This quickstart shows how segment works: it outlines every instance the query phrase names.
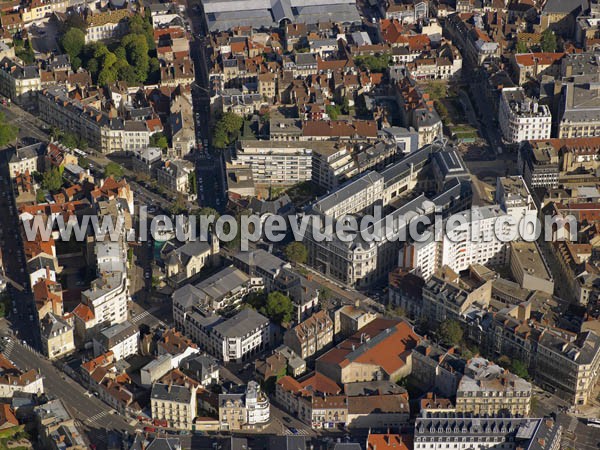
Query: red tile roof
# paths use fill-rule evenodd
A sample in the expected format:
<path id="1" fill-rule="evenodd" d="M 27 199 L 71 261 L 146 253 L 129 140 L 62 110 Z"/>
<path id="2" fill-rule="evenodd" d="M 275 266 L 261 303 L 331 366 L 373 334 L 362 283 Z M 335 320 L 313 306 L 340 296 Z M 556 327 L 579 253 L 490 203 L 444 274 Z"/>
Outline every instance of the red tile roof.
<path id="1" fill-rule="evenodd" d="M 72 312 L 72 313 L 84 322 L 88 322 L 94 319 L 94 314 L 90 308 L 86 305 L 82 303 L 79 303 L 75 308 Z"/>
<path id="2" fill-rule="evenodd" d="M 351 137 L 355 136 L 362 137 L 373 138 L 377 136 L 377 122 L 369 120 L 356 120 L 348 122 L 339 120 L 337 121 L 305 121 L 303 124 L 303 136 L 330 137 Z"/>
<path id="3" fill-rule="evenodd" d="M 367 441 L 367 450 L 380 450 L 385 449 L 406 450 L 410 450 L 406 442 L 411 440 L 404 439 L 400 434 L 391 434 L 369 434 Z"/>
<path id="4" fill-rule="evenodd" d="M 407 357 L 419 341 L 419 337 L 407 322 L 388 319 L 378 318 L 359 330 L 356 334 L 342 342 L 319 358 L 317 361 L 338 365 L 343 368 L 352 363 L 358 363 L 376 365 L 380 367 L 388 374 L 392 374 L 405 365 Z"/>
<path id="5" fill-rule="evenodd" d="M 565 53 L 560 52 L 556 53 L 546 52 L 538 52 L 534 53 L 516 54 L 515 59 L 518 64 L 525 66 L 533 66 L 537 63 L 538 65 L 547 66 L 551 65 L 559 61 L 564 57 Z"/>

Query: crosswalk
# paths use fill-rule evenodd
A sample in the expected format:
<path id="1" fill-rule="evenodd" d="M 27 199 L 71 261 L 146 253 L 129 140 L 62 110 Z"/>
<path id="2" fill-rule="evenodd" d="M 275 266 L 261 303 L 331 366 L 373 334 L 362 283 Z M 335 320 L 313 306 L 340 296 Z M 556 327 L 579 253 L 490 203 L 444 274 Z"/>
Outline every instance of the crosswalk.
<path id="1" fill-rule="evenodd" d="M 154 309 L 146 310 L 131 318 L 131 322 L 136 325 L 152 314 L 154 312 L 158 309 L 155 308 Z M 166 327 L 166 325 L 162 320 L 158 319 L 156 319 L 157 323 L 161 325 L 162 326 Z"/>
<path id="2" fill-rule="evenodd" d="M 14 348 L 15 344 L 13 340 L 10 341 L 5 344 L 3 353 L 4 353 L 9 359 Z"/>
<path id="3" fill-rule="evenodd" d="M 109 414 L 109 411 L 104 410 L 106 411 L 101 411 L 101 412 L 94 415 L 86 419 L 86 422 L 90 424 L 96 422 Z"/>
<path id="4" fill-rule="evenodd" d="M 307 429 L 299 428 L 301 429 L 296 429 L 296 433 L 292 432 L 291 430 L 286 427 L 284 430 L 284 435 L 310 435 L 310 433 Z"/>

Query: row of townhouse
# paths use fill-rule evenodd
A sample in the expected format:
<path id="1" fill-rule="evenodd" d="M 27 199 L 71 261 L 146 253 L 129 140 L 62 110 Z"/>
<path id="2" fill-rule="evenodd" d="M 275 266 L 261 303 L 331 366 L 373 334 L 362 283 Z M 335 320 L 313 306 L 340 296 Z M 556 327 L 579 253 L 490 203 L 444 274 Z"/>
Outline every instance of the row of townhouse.
<path id="1" fill-rule="evenodd" d="M 408 424 L 410 413 L 408 395 L 404 389 L 381 381 L 370 383 L 353 383 L 345 386 L 345 391 L 332 380 L 318 372 L 314 372 L 298 380 L 288 376 L 281 378 L 276 385 L 275 397 L 277 401 L 285 410 L 294 415 L 314 429 L 329 429 L 341 426 L 358 429 L 381 428 L 402 428 Z M 370 391 L 370 395 L 365 394 Z"/>
<path id="2" fill-rule="evenodd" d="M 108 114 L 86 105 L 71 97 L 66 89 L 60 86 L 55 86 L 42 90 L 38 96 L 38 105 L 40 118 L 52 126 L 73 132 L 83 139 L 91 146 L 106 154 L 123 150 L 131 151 L 148 147 L 150 136 L 152 132 L 144 121 L 125 120 L 119 117 L 112 117 Z"/>
<path id="3" fill-rule="evenodd" d="M 539 385 L 561 397 L 573 405 L 584 405 L 589 402 L 600 376 L 600 337 L 592 331 L 573 333 L 562 329 L 541 325 L 531 319 L 531 310 L 521 305 L 512 308 L 506 313 L 491 313 L 480 315 L 468 320 L 468 329 L 472 338 L 481 340 L 484 352 L 493 357 L 498 357 L 504 354 L 523 361 L 528 367 L 534 379 Z"/>

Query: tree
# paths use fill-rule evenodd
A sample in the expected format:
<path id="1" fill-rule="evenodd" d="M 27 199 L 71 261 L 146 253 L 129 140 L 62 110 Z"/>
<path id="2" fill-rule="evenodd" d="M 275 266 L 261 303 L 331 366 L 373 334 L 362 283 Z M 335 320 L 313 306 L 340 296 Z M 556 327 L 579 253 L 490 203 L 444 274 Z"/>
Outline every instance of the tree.
<path id="1" fill-rule="evenodd" d="M 516 45 L 516 53 L 527 53 L 529 49 L 528 48 L 527 44 L 523 41 L 518 41 Z"/>
<path id="2" fill-rule="evenodd" d="M 266 304 L 260 311 L 274 322 L 279 324 L 288 323 L 291 321 L 294 308 L 293 304 L 289 297 L 280 292 L 275 291 L 268 294 Z"/>
<path id="3" fill-rule="evenodd" d="M 498 358 L 497 362 L 500 366 L 506 369 L 509 369 L 511 366 L 512 365 L 511 360 L 507 355 L 502 355 Z"/>
<path id="4" fill-rule="evenodd" d="M 308 255 L 308 251 L 305 245 L 299 242 L 292 242 L 285 247 L 285 254 L 288 259 L 295 264 L 303 264 L 307 261 Z"/>
<path id="5" fill-rule="evenodd" d="M 438 100 L 447 97 L 448 93 L 446 84 L 444 82 L 436 81 L 430 81 L 425 88 L 425 92 L 429 95 L 432 100 Z"/>
<path id="6" fill-rule="evenodd" d="M 213 130 L 213 145 L 218 148 L 225 148 L 237 139 L 239 132 L 243 125 L 243 118 L 235 113 L 229 112 L 224 113 L 216 124 Z"/>
<path id="7" fill-rule="evenodd" d="M 122 167 L 118 164 L 114 162 L 109 162 L 106 166 L 104 170 L 104 176 L 107 177 L 112 177 L 118 179 L 122 178 L 124 176 L 124 172 Z"/>
<path id="8" fill-rule="evenodd" d="M 188 175 L 188 192 L 191 194 L 196 194 L 197 192 L 197 188 L 196 173 L 197 172 L 193 171 Z"/>
<path id="9" fill-rule="evenodd" d="M 161 131 L 150 136 L 150 145 L 152 146 L 161 148 L 164 152 L 168 147 L 168 142 L 166 137 Z"/>
<path id="10" fill-rule="evenodd" d="M 514 359 L 510 365 L 510 371 L 516 375 L 524 379 L 529 379 L 530 377 L 526 364 L 522 361 L 518 359 Z"/>
<path id="11" fill-rule="evenodd" d="M 265 306 L 266 298 L 265 292 L 261 290 L 257 292 L 252 292 L 246 296 L 245 300 L 245 304 L 251 307 L 256 310 L 259 310 Z"/>
<path id="12" fill-rule="evenodd" d="M 456 321 L 451 319 L 447 319 L 440 324 L 437 331 L 438 336 L 441 342 L 445 345 L 449 346 L 453 346 L 457 345 L 462 341 L 463 335 L 463 331 L 461 325 Z"/>
<path id="13" fill-rule="evenodd" d="M 540 43 L 541 48 L 543 52 L 556 52 L 557 48 L 557 39 L 554 31 L 548 28 L 542 32 Z"/>
<path id="14" fill-rule="evenodd" d="M 150 65 L 150 59 L 148 53 L 148 43 L 144 35 L 129 34 L 122 39 L 121 46 L 125 47 L 127 60 L 135 72 L 139 83 L 145 82 L 147 78 Z"/>
<path id="15" fill-rule="evenodd" d="M 171 204 L 170 210 L 171 214 L 176 215 L 177 215 L 181 214 L 187 210 L 184 197 L 181 193 L 178 193 L 174 203 Z"/>
<path id="16" fill-rule="evenodd" d="M 328 116 L 329 116 L 331 120 L 337 120 L 340 114 L 341 114 L 341 110 L 339 106 L 337 105 L 327 105 L 326 108 L 326 112 Z"/>
<path id="17" fill-rule="evenodd" d="M 0 147 L 4 147 L 10 143 L 16 140 L 18 135 L 18 128 L 11 124 L 7 122 L 4 114 L 0 112 Z"/>
<path id="18" fill-rule="evenodd" d="M 386 53 L 377 56 L 373 55 L 359 56 L 354 59 L 355 63 L 363 70 L 368 70 L 375 73 L 382 73 L 386 71 L 391 64 L 392 60 L 390 55 Z"/>
<path id="19" fill-rule="evenodd" d="M 72 62 L 81 53 L 84 47 L 85 43 L 85 34 L 81 29 L 73 27 L 68 30 L 61 38 L 60 41 L 61 45 L 64 50 L 69 56 Z"/>
<path id="20" fill-rule="evenodd" d="M 36 193 L 36 202 L 39 203 L 43 203 L 46 201 L 45 198 L 47 194 L 47 191 L 43 189 L 38 189 Z"/>
<path id="21" fill-rule="evenodd" d="M 57 166 L 51 169 L 44 172 L 42 180 L 42 187 L 46 190 L 52 192 L 56 192 L 61 189 L 63 184 L 63 180 L 61 171 Z"/>
<path id="22" fill-rule="evenodd" d="M 72 149 L 76 148 L 78 145 L 78 140 L 77 136 L 73 133 L 66 131 L 68 132 L 60 133 L 58 134 L 58 138 L 60 142 L 60 143 L 69 148 Z"/>

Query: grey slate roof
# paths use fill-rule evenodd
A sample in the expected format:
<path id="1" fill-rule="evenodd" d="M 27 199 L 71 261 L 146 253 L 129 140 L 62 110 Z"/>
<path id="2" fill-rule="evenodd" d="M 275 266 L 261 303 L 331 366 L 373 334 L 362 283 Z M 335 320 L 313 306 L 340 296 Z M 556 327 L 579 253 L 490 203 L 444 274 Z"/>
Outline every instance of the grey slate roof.
<path id="1" fill-rule="evenodd" d="M 269 319 L 252 309 L 244 309 L 228 320 L 222 322 L 214 326 L 213 330 L 220 335 L 224 337 L 233 337 L 246 336 L 255 330 L 269 325 Z"/>
<path id="2" fill-rule="evenodd" d="M 57 316 L 50 312 L 47 316 L 42 319 L 40 323 L 40 327 L 41 335 L 47 338 L 52 337 L 55 333 L 60 334 L 72 328 L 65 320 Z"/>
<path id="3" fill-rule="evenodd" d="M 191 396 L 192 394 L 190 390 L 184 386 L 170 385 L 159 383 L 155 383 L 152 388 L 151 397 L 153 399 L 170 401 L 180 403 L 184 403 L 189 404 L 191 400 Z"/>

